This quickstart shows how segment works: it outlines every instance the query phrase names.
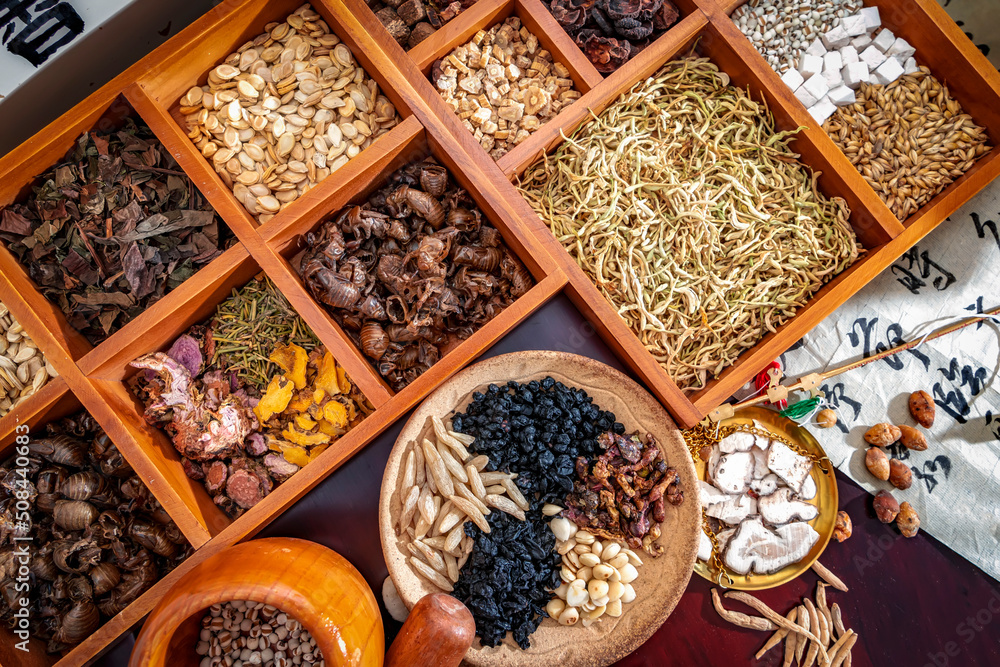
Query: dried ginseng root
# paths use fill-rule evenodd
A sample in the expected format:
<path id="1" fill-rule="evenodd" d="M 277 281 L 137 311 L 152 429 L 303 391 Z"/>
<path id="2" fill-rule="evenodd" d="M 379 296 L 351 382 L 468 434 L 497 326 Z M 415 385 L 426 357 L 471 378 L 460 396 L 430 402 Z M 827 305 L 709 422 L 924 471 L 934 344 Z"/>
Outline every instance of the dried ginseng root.
<path id="1" fill-rule="evenodd" d="M 466 449 L 475 439 L 450 429 L 438 416 L 432 418 L 434 434 L 418 442 L 410 443 L 403 455 L 398 489 L 393 502 L 399 509 L 399 520 L 395 531 L 408 552 L 410 565 L 423 577 L 442 590 L 450 592 L 473 548 L 473 539 L 465 533 L 465 523 L 472 520 L 486 535 L 492 531 L 486 518 L 495 509 L 524 522 L 528 502 L 513 483 L 516 473 L 483 472 L 489 464 L 489 458 L 483 455 L 473 457 Z M 487 493 L 487 485 L 500 487 Z"/>
<path id="2" fill-rule="evenodd" d="M 784 644 L 784 654 L 783 667 L 795 664 L 805 667 L 838 667 L 851 664 L 851 651 L 858 638 L 857 633 L 845 626 L 841 609 L 837 603 L 828 604 L 827 595 L 830 584 L 819 581 L 817 585 L 815 600 L 804 597 L 803 604 L 795 607 L 782 617 L 758 599 L 747 593 L 739 592 L 727 592 L 724 597 L 739 601 L 760 612 L 762 617 L 748 615 L 724 608 L 716 590 L 712 590 L 714 607 L 723 619 L 740 627 L 758 630 L 776 630 L 754 657 L 760 661 L 769 651 Z"/>

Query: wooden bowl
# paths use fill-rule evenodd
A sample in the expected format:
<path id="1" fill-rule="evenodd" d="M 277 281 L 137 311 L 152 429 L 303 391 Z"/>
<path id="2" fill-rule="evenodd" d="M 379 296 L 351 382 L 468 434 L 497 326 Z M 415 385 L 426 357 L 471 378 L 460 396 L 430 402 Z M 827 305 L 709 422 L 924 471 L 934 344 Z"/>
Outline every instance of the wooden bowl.
<path id="1" fill-rule="evenodd" d="M 628 431 L 652 432 L 664 453 L 667 463 L 677 469 L 686 498 L 679 507 L 669 506 L 659 542 L 665 547 L 663 555 L 655 559 L 643 553 L 638 579 L 633 583 L 638 595 L 619 618 L 608 617 L 586 629 L 580 625 L 566 627 L 547 617 L 531 636 L 531 648 L 522 651 L 509 636 L 499 647 L 482 647 L 477 638 L 465 659 L 467 664 L 478 666 L 530 667 L 609 665 L 637 648 L 665 622 L 686 588 L 696 556 L 701 519 L 695 468 L 679 431 L 662 406 L 638 384 L 620 372 L 592 359 L 560 352 L 534 351 L 502 355 L 477 363 L 458 374 L 435 391 L 415 410 L 403 429 L 391 453 L 384 474 L 380 499 L 379 517 L 382 546 L 390 576 L 409 609 L 422 597 L 438 590 L 411 569 L 403 541 L 397 539 L 394 526 L 401 508 L 396 490 L 405 446 L 432 433 L 431 415 L 440 415 L 447 421 L 454 412 L 463 410 L 475 392 L 492 383 L 525 382 L 550 376 L 566 385 L 584 389 L 602 409 L 611 410 Z"/>
<path id="2" fill-rule="evenodd" d="M 177 581 L 149 615 L 137 639 L 130 657 L 130 667 L 159 667 L 169 663 L 173 667 L 197 667 L 201 658 L 195 652 L 202 617 L 211 605 L 236 600 L 246 600 L 273 605 L 299 621 L 315 639 L 327 665 L 339 667 L 381 667 L 385 656 L 384 631 L 377 601 L 361 574 L 343 557 L 322 545 L 295 538 L 267 538 L 247 542 L 227 548 L 201 562 Z"/>

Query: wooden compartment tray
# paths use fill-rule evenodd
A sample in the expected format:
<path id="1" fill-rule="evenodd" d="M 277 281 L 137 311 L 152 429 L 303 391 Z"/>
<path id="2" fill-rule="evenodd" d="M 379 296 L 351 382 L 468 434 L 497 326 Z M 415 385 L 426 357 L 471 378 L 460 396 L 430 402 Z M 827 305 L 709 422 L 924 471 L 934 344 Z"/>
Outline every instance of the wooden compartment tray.
<path id="1" fill-rule="evenodd" d="M 402 121 L 326 180 L 261 226 L 255 221 L 188 138 L 177 101 L 229 53 L 300 6 L 302 0 L 227 0 L 0 160 L 0 207 L 24 197 L 37 176 L 61 159 L 80 134 L 109 119 L 132 115 L 145 122 L 188 174 L 239 242 L 99 345 L 93 347 L 39 291 L 10 251 L 0 247 L 0 297 L 60 375 L 0 421 L 0 451 L 9 451 L 19 422 L 38 426 L 81 405 L 95 417 L 197 550 L 188 560 L 81 644 L 62 656 L 46 656 L 39 641 L 28 655 L 14 649 L 14 635 L 0 632 L 0 664 L 75 665 L 92 661 L 145 616 L 174 580 L 227 545 L 251 537 L 440 385 L 563 289 L 603 338 L 684 427 L 695 424 L 1000 173 L 997 150 L 982 158 L 971 171 L 901 224 L 883 203 L 736 28 L 728 15 L 742 2 L 719 0 L 677 0 L 682 19 L 615 74 L 599 75 L 539 0 L 480 0 L 407 54 L 389 35 L 362 0 L 314 0 L 312 4 L 396 108 Z M 824 172 L 819 185 L 826 194 L 844 197 L 852 209 L 851 222 L 868 254 L 826 286 L 793 319 L 763 339 L 704 389 L 687 396 L 673 383 L 510 182 L 578 126 L 697 41 L 699 49 L 756 98 L 766 101 L 781 129 L 808 126 L 792 144 L 807 165 Z M 262 271 L 271 278 L 375 407 L 376 411 L 244 515 L 233 521 L 217 508 L 201 486 L 184 475 L 178 455 L 163 433 L 144 424 L 141 407 L 125 387 L 129 361 L 146 352 L 166 349 L 185 328 L 206 318 L 228 293 Z M 469 193 L 532 274 L 536 286 L 401 391 L 394 393 L 302 284 L 293 265 L 300 237 L 340 208 L 369 194 L 397 167 L 430 154 L 437 158 Z M 510 15 L 516 15 L 567 68 L 582 96 L 496 163 L 489 157 L 436 92 L 426 76 L 434 60 Z M 1000 77 L 934 0 L 874 0 L 886 25 L 918 48 L 918 59 L 939 76 L 976 121 L 988 128 L 992 145 L 1000 144 Z"/>

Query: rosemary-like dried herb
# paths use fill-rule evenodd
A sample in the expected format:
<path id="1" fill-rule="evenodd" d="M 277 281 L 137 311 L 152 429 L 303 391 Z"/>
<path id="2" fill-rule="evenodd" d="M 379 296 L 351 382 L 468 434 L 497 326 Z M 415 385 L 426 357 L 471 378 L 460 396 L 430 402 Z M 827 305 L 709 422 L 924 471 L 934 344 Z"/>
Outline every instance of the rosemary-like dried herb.
<path id="1" fill-rule="evenodd" d="M 674 381 L 689 392 L 700 388 L 764 335 L 791 317 L 823 284 L 852 264 L 862 251 L 849 224 L 849 210 L 843 199 L 826 197 L 816 189 L 818 175 L 798 162 L 789 145 L 797 132 L 778 132 L 767 108 L 736 87 L 706 58 L 686 57 L 670 63 L 577 130 L 556 152 L 527 170 L 518 185 L 522 193 Z"/>
<path id="2" fill-rule="evenodd" d="M 219 305 L 211 324 L 212 338 L 216 344 L 211 366 L 238 373 L 238 379 L 263 391 L 270 379 L 280 369 L 267 358 L 276 345 L 295 344 L 309 351 L 321 344 L 319 340 L 276 287 L 264 274 L 259 274 L 242 288 L 233 290 L 233 295 Z"/>

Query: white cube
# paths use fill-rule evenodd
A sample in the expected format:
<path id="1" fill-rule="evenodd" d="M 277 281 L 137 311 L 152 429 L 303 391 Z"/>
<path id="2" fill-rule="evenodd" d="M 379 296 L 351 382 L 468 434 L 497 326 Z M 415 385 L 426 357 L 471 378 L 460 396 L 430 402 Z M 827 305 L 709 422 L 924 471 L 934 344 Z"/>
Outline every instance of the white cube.
<path id="1" fill-rule="evenodd" d="M 824 69 L 822 75 L 829 89 L 832 89 L 843 85 L 842 77 L 839 69 Z"/>
<path id="2" fill-rule="evenodd" d="M 883 63 L 885 62 L 886 58 L 883 52 L 880 50 L 873 44 L 860 53 L 860 60 L 866 64 L 869 70 L 873 71 Z"/>
<path id="3" fill-rule="evenodd" d="M 874 73 L 874 77 L 876 82 L 883 85 L 887 85 L 895 81 L 904 74 L 903 66 L 894 58 L 888 58 L 885 62 L 876 69 Z"/>
<path id="4" fill-rule="evenodd" d="M 794 96 L 807 108 L 811 107 L 817 103 L 819 99 L 811 94 L 804 86 L 802 86 L 794 92 Z"/>
<path id="5" fill-rule="evenodd" d="M 825 47 L 829 50 L 835 50 L 847 45 L 851 39 L 842 25 L 838 25 L 827 32 L 823 34 L 821 38 Z"/>
<path id="6" fill-rule="evenodd" d="M 839 50 L 841 56 L 842 64 L 845 65 L 858 62 L 859 60 L 859 55 L 857 50 L 853 46 L 849 45 Z"/>
<path id="7" fill-rule="evenodd" d="M 895 35 L 887 29 L 883 29 L 875 35 L 871 43 L 884 53 L 887 52 L 896 40 Z"/>
<path id="8" fill-rule="evenodd" d="M 907 59 L 904 65 L 904 74 L 911 74 L 915 73 L 919 71 L 919 67 L 914 57 L 912 57 Z"/>
<path id="9" fill-rule="evenodd" d="M 872 32 L 881 26 L 881 22 L 878 7 L 864 7 L 859 11 L 859 15 L 863 17 L 865 21 L 866 31 Z"/>
<path id="10" fill-rule="evenodd" d="M 836 105 L 827 98 L 824 98 L 808 109 L 809 112 L 819 125 L 821 125 L 831 116 L 837 111 Z"/>
<path id="11" fill-rule="evenodd" d="M 862 51 L 871 44 L 871 37 L 867 34 L 853 38 L 849 44 L 854 47 L 858 52 Z"/>
<path id="12" fill-rule="evenodd" d="M 802 88 L 809 92 L 812 96 L 818 100 L 823 98 L 829 90 L 829 86 L 826 81 L 825 77 L 820 73 L 808 78 L 803 85 Z"/>
<path id="13" fill-rule="evenodd" d="M 846 106 L 855 103 L 856 99 L 856 92 L 844 84 L 838 87 L 831 90 L 827 96 L 830 101 L 837 106 Z"/>
<path id="14" fill-rule="evenodd" d="M 795 69 L 790 69 L 782 75 L 781 80 L 793 91 L 797 90 L 805 81 L 804 77 Z"/>
<path id="15" fill-rule="evenodd" d="M 824 71 L 830 69 L 838 71 L 843 67 L 843 59 L 839 51 L 830 51 L 824 57 Z"/>
<path id="16" fill-rule="evenodd" d="M 869 69 L 866 63 L 861 61 L 845 65 L 841 72 L 841 75 L 845 86 L 852 89 L 858 89 L 862 83 L 867 82 L 869 77 Z"/>
<path id="17" fill-rule="evenodd" d="M 901 61 L 904 62 L 915 54 L 915 48 L 910 45 L 906 40 L 901 37 L 898 37 L 889 48 L 886 52 L 886 56 L 895 57 Z"/>
<path id="18" fill-rule="evenodd" d="M 849 37 L 854 37 L 859 36 L 867 32 L 866 22 L 864 16 L 860 14 L 856 14 L 854 15 L 843 17 L 841 24 Z"/>
<path id="19" fill-rule="evenodd" d="M 824 62 L 820 56 L 806 55 L 801 58 L 799 65 L 799 71 L 802 76 L 807 79 L 821 72 L 823 68 Z"/>
<path id="20" fill-rule="evenodd" d="M 817 56 L 822 58 L 825 54 L 827 50 L 822 41 L 818 36 L 806 49 L 803 53 L 807 55 Z"/>

